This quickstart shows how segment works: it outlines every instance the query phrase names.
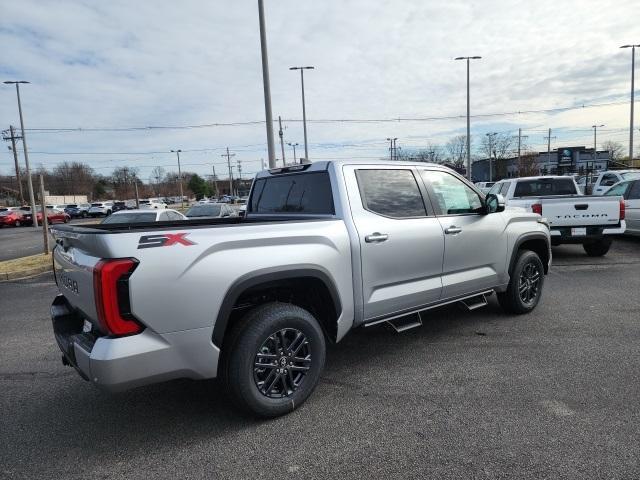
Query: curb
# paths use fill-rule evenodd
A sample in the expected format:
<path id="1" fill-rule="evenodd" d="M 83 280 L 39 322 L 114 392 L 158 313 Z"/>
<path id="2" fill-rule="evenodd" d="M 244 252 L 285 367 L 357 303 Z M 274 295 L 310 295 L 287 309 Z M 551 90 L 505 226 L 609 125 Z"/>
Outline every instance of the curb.
<path id="1" fill-rule="evenodd" d="M 52 264 L 48 264 L 43 266 L 22 270 L 13 272 L 5 273 L 0 274 L 0 282 L 3 282 L 28 278 L 52 270 Z"/>

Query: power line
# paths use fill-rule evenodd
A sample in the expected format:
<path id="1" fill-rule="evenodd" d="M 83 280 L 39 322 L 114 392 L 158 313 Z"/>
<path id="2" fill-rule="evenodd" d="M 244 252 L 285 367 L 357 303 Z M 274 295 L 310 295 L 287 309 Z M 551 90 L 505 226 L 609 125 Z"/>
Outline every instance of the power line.
<path id="1" fill-rule="evenodd" d="M 25 130 L 35 133 L 73 133 L 106 132 L 125 132 L 130 131 L 134 132 L 158 130 L 183 130 L 209 128 L 258 125 L 267 123 L 263 120 L 254 121 L 198 124 L 192 125 L 164 125 L 129 127 L 88 127 L 66 128 L 62 127 L 54 128 L 31 128 Z M 307 119 L 307 123 L 379 123 L 402 122 L 423 122 L 462 119 L 467 115 L 448 115 L 446 116 L 406 117 L 384 118 L 339 118 L 317 119 Z M 618 105 L 627 105 L 628 100 L 599 103 L 585 104 L 544 109 L 520 110 L 471 115 L 472 118 L 488 118 L 502 116 L 523 115 L 545 113 L 553 113 L 590 108 L 595 108 Z M 292 118 L 282 120 L 292 123 L 300 123 L 304 120 Z"/>

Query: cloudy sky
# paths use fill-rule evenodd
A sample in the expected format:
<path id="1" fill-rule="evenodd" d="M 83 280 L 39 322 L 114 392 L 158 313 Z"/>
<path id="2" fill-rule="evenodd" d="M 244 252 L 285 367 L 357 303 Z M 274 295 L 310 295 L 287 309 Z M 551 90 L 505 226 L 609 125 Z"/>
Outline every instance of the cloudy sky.
<path id="1" fill-rule="evenodd" d="M 316 69 L 305 75 L 310 159 L 380 158 L 388 154 L 387 136 L 399 137 L 398 145 L 407 150 L 445 143 L 453 135 L 464 133 L 466 104 L 465 65 L 452 59 L 462 55 L 482 55 L 471 68 L 472 110 L 472 135 L 477 140 L 491 131 L 516 133 L 520 126 L 530 148 L 545 150 L 546 128 L 553 128 L 554 145 L 592 145 L 591 124 L 605 124 L 598 141 L 616 140 L 628 147 L 630 70 L 631 50 L 619 50 L 620 45 L 640 42 L 640 3 L 635 0 L 608 2 L 589 0 L 503 0 L 428 2 L 421 0 L 265 0 L 274 116 L 283 116 L 285 142 L 299 143 L 298 157 L 302 151 L 300 76 L 287 68 L 294 65 L 313 65 Z M 49 167 L 65 160 L 82 160 L 106 175 L 116 166 L 138 166 L 144 179 L 155 165 L 177 170 L 171 149 L 181 148 L 184 169 L 207 175 L 214 164 L 219 175 L 226 176 L 223 150 L 228 146 L 246 174 L 255 173 L 267 157 L 257 9 L 257 0 L 107 1 L 23 1 L 3 2 L 0 26 L 0 80 L 25 79 L 32 83 L 21 88 L 31 162 Z M 0 84 L 0 129 L 19 124 L 14 88 Z M 5 144 L 0 152 L 0 173 L 9 174 L 14 163 Z M 582 106 L 586 108 L 537 113 L 512 113 Z M 293 152 L 287 145 L 286 155 L 290 161 Z M 202 127 L 141 129 L 145 127 Z"/>

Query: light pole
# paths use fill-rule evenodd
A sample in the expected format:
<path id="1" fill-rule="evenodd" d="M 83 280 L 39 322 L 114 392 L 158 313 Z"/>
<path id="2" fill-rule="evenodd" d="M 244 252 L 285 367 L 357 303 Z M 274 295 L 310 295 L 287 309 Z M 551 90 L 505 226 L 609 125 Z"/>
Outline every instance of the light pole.
<path id="1" fill-rule="evenodd" d="M 179 184 L 179 190 L 181 201 L 181 206 L 184 210 L 184 203 L 183 188 L 181 171 L 180 156 L 179 154 L 183 151 L 180 149 L 176 149 L 178 150 L 171 150 L 171 152 L 176 153 L 177 157 L 178 166 Z"/>
<path id="2" fill-rule="evenodd" d="M 19 84 L 28 84 L 31 82 L 25 81 L 4 81 L 4 84 L 15 84 L 16 88 L 20 122 L 21 126 L 21 131 L 26 169 L 30 206 L 32 214 L 32 224 L 34 228 L 38 228 L 38 223 L 34 193 L 27 147 L 24 124 L 20 97 Z M 43 210 L 43 219 L 46 214 Z M 42 200 L 44 204 L 44 198 Z"/>
<path id="3" fill-rule="evenodd" d="M 294 162 L 292 163 L 296 164 L 297 160 L 296 159 L 296 147 L 300 144 L 298 143 L 291 143 L 287 142 L 287 145 L 291 146 L 293 149 L 293 158 Z"/>
<path id="4" fill-rule="evenodd" d="M 494 132 L 490 133 L 486 133 L 486 135 L 489 139 L 489 182 L 493 181 L 492 165 L 493 143 L 493 137 L 498 134 L 496 133 L 498 132 Z"/>
<path id="5" fill-rule="evenodd" d="M 467 151 L 467 178 L 471 181 L 471 164 L 470 141 L 470 77 L 469 70 L 470 64 L 470 60 L 474 60 L 483 58 L 480 56 L 469 56 L 465 57 L 456 57 L 455 60 L 466 60 L 467 70 L 467 119 L 467 135 L 466 137 L 467 143 L 466 147 Z"/>
<path id="6" fill-rule="evenodd" d="M 387 138 L 387 141 L 391 142 L 390 143 L 390 160 L 393 161 L 395 156 L 396 161 L 397 159 L 397 152 L 394 151 L 396 150 L 395 143 L 397 139 L 399 138 L 396 137 L 392 138 Z"/>
<path id="7" fill-rule="evenodd" d="M 621 49 L 631 48 L 632 50 L 631 78 L 631 88 L 630 111 L 630 128 L 629 153 L 629 157 L 630 165 L 633 165 L 633 141 L 634 119 L 634 88 L 635 66 L 635 48 L 640 46 L 640 44 L 636 44 L 634 45 L 624 45 L 619 48 L 623 48 Z"/>
<path id="8" fill-rule="evenodd" d="M 273 130 L 273 124 L 270 85 L 268 60 L 264 5 L 263 0 L 258 0 L 261 53 L 263 80 L 263 84 L 265 108 L 265 113 L 269 163 L 269 168 L 275 168 L 275 148 Z"/>
<path id="9" fill-rule="evenodd" d="M 601 125 L 592 125 L 592 127 L 594 131 L 594 151 L 593 155 L 594 167 L 595 169 L 595 163 L 597 160 L 597 129 L 606 125 L 602 124 L 599 124 Z M 586 188 L 586 182 L 585 184 L 585 190 Z"/>
<path id="10" fill-rule="evenodd" d="M 307 137 L 306 116 L 305 101 L 304 80 L 304 70 L 311 70 L 316 67 L 310 66 L 306 66 L 304 67 L 290 67 L 289 70 L 300 70 L 301 78 L 302 103 L 303 117 L 304 142 L 305 154 L 305 162 L 309 162 L 308 149 Z"/>

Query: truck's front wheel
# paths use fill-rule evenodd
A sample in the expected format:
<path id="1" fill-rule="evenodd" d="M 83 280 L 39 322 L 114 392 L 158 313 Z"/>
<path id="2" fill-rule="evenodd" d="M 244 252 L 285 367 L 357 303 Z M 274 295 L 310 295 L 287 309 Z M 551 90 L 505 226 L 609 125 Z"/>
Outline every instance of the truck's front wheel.
<path id="1" fill-rule="evenodd" d="M 583 244 L 583 247 L 588 256 L 596 257 L 597 256 L 604 256 L 609 250 L 613 240 L 609 237 L 605 237 L 595 242 L 587 243 Z"/>
<path id="2" fill-rule="evenodd" d="M 252 413 L 264 417 L 273 417 L 285 414 L 295 409 L 307 399 L 317 384 L 324 365 L 326 350 L 324 335 L 316 319 L 307 311 L 295 305 L 275 302 L 256 307 L 233 326 L 224 348 L 221 375 L 234 402 Z"/>
<path id="3" fill-rule="evenodd" d="M 509 285 L 506 291 L 497 295 L 499 303 L 504 310 L 510 313 L 521 314 L 528 313 L 536 307 L 541 297 L 544 280 L 544 269 L 543 264 L 540 258 L 535 252 L 528 250 L 521 250 L 519 253 L 512 271 Z"/>

